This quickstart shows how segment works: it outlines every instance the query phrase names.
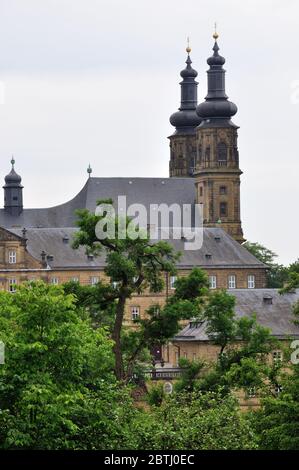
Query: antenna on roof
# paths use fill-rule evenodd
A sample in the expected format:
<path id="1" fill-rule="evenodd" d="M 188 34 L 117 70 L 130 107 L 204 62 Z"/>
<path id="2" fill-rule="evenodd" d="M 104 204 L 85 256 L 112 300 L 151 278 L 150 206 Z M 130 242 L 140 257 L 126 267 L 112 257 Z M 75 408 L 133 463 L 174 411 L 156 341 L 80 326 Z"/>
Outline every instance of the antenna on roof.
<path id="1" fill-rule="evenodd" d="M 92 169 L 90 163 L 89 164 L 89 165 L 87 169 L 87 174 L 88 172 L 89 178 L 90 178 L 92 171 Z"/>

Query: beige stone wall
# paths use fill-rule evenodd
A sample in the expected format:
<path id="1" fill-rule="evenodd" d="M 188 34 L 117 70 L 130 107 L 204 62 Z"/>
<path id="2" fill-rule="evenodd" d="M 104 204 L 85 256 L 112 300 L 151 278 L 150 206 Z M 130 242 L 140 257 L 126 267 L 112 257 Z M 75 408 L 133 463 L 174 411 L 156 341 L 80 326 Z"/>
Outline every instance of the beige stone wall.
<path id="1" fill-rule="evenodd" d="M 196 135 L 173 135 L 169 137 L 170 141 L 170 152 L 169 173 L 170 177 L 188 177 L 192 176 L 189 169 L 195 166 L 196 158 Z"/>
<path id="2" fill-rule="evenodd" d="M 222 223 L 221 227 L 225 230 L 239 242 L 244 242 L 241 224 L 240 207 L 240 176 L 242 173 L 239 167 L 239 160 L 237 144 L 237 130 L 233 128 L 199 128 L 197 131 L 197 162 L 195 175 L 196 183 L 196 192 L 197 202 L 203 205 L 203 211 L 204 225 L 208 227 L 214 226 L 220 218 Z M 226 161 L 219 160 L 219 156 L 218 147 L 221 143 L 226 146 Z M 221 215 L 220 208 L 221 203 L 226 204 L 226 213 Z"/>

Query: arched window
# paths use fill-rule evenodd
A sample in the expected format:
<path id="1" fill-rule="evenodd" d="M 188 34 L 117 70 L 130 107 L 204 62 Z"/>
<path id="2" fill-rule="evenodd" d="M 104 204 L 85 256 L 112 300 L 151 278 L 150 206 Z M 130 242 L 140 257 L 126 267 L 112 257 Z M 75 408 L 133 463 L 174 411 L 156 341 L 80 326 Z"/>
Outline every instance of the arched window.
<path id="1" fill-rule="evenodd" d="M 220 142 L 219 144 L 218 142 L 217 150 L 218 162 L 220 166 L 225 166 L 227 163 L 227 146 L 224 142 Z"/>

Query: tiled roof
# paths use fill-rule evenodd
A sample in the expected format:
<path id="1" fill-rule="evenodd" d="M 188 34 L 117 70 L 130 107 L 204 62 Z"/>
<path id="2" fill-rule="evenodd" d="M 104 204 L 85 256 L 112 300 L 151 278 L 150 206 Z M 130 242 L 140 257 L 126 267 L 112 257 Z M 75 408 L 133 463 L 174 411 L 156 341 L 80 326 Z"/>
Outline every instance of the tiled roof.
<path id="1" fill-rule="evenodd" d="M 299 337 L 299 326 L 294 323 L 295 318 L 293 312 L 293 304 L 299 300 L 299 289 L 292 293 L 281 295 L 277 289 L 232 289 L 227 291 L 236 298 L 236 306 L 235 310 L 237 318 L 245 316 L 249 317 L 255 314 L 259 324 L 270 329 L 273 336 L 279 339 L 290 337 Z M 206 322 L 201 323 L 191 322 L 175 336 L 174 342 L 189 341 L 194 342 L 203 341 L 208 341 L 209 339 L 206 333 Z"/>

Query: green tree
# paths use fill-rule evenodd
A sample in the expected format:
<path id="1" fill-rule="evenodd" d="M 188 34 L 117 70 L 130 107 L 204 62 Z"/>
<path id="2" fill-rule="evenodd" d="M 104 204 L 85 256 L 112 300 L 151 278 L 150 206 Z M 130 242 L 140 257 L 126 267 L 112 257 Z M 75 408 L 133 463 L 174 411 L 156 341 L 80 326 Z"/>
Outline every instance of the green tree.
<path id="1" fill-rule="evenodd" d="M 230 449 L 235 450 L 256 449 L 255 436 L 251 430 L 249 424 L 239 411 L 237 401 L 230 395 L 224 397 L 222 393 L 210 392 L 205 393 L 199 392 L 183 392 L 178 394 L 175 393 L 164 400 L 160 406 L 153 406 L 146 415 L 140 415 L 136 417 L 135 426 L 136 439 L 135 448 L 139 449 L 162 450 L 182 450 L 186 449 L 199 450 L 225 450 Z"/>
<path id="2" fill-rule="evenodd" d="M 267 287 L 272 288 L 281 288 L 284 284 L 287 278 L 288 274 L 288 268 L 282 265 L 275 262 L 275 258 L 277 257 L 277 254 L 260 244 L 256 242 L 252 242 L 246 241 L 242 246 L 244 247 L 253 255 L 259 260 L 264 263 L 268 266 L 267 277 Z"/>
<path id="3" fill-rule="evenodd" d="M 199 388 L 203 390 L 212 390 L 222 386 L 224 391 L 228 392 L 232 389 L 244 388 L 245 390 L 252 387 L 265 389 L 267 383 L 273 383 L 278 373 L 277 366 L 269 364 L 268 355 L 273 349 L 276 343 L 271 336 L 270 331 L 257 323 L 255 316 L 237 318 L 235 314 L 235 298 L 231 295 L 224 291 L 215 291 L 210 297 L 204 312 L 204 318 L 206 322 L 206 332 L 211 342 L 219 347 L 219 357 L 213 369 L 204 377 L 199 382 Z"/>
<path id="4" fill-rule="evenodd" d="M 14 295 L 6 292 L 0 292 L 0 338 L 6 345 L 5 364 L 0 366 L 0 449 L 101 449 L 126 448 L 129 434 L 130 418 L 135 412 L 130 404 L 130 398 L 125 389 L 119 390 L 113 374 L 113 365 L 112 342 L 108 337 L 105 329 L 93 329 L 89 320 L 80 316 L 81 311 L 76 309 L 73 295 L 66 295 L 62 288 L 39 282 L 21 286 Z"/>
<path id="5" fill-rule="evenodd" d="M 147 232 L 138 237 L 137 229 L 130 218 L 113 217 L 109 219 L 106 211 L 101 215 L 94 214 L 85 209 L 77 211 L 79 231 L 76 233 L 73 245 L 75 249 L 83 245 L 88 252 L 94 253 L 95 257 L 104 251 L 106 261 L 105 273 L 114 285 L 115 313 L 112 330 L 113 348 L 115 359 L 115 374 L 117 379 L 122 380 L 126 378 L 126 373 L 124 369 L 121 338 L 122 334 L 125 305 L 134 292 L 141 293 L 148 289 L 152 292 L 161 292 L 164 286 L 163 277 L 165 272 L 174 274 L 176 270 L 175 265 L 179 255 L 174 253 L 173 248 L 163 240 L 156 243 L 151 243 Z M 112 235 L 106 230 L 107 237 L 99 240 L 95 232 L 99 223 L 103 226 L 112 224 Z M 112 203 L 112 200 L 98 201 L 98 205 Z M 126 230 L 125 237 L 123 233 L 124 226 Z M 137 235 L 132 237 L 132 230 Z M 111 301 L 111 292 L 108 297 Z"/>
<path id="6" fill-rule="evenodd" d="M 262 400 L 262 404 L 261 409 L 250 415 L 250 423 L 256 433 L 258 440 L 259 448 L 269 450 L 299 450 L 299 366 L 296 364 L 288 374 L 285 374 L 280 383 L 280 392 L 278 396 L 274 397 L 268 397 Z"/>

